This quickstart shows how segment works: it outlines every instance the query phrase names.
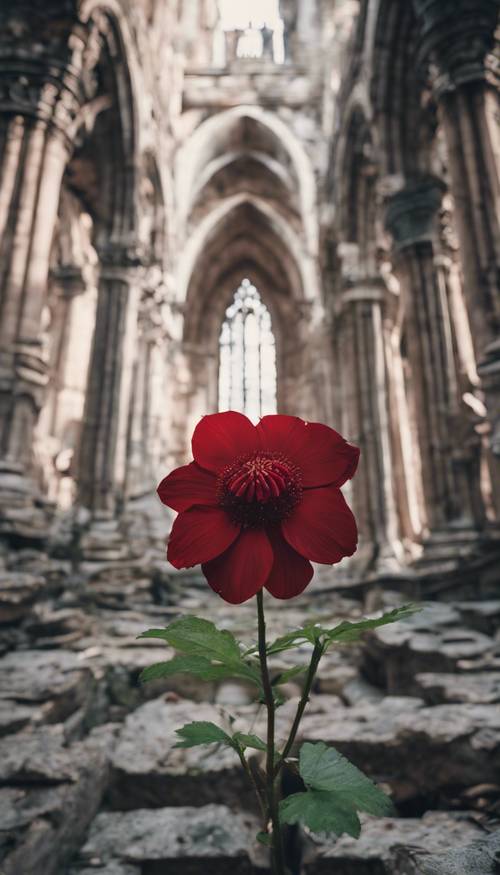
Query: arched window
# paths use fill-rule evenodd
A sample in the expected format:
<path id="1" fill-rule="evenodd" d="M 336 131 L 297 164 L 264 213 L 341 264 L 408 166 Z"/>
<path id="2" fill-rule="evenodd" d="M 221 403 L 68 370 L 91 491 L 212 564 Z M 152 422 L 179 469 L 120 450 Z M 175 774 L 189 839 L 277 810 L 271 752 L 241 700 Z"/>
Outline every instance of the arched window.
<path id="1" fill-rule="evenodd" d="M 244 413 L 255 422 L 263 415 L 276 413 L 276 361 L 275 340 L 273 335 L 270 315 L 257 290 L 249 279 L 245 278 L 236 292 L 233 301 L 226 311 L 219 339 L 219 410 L 235 410 Z"/>

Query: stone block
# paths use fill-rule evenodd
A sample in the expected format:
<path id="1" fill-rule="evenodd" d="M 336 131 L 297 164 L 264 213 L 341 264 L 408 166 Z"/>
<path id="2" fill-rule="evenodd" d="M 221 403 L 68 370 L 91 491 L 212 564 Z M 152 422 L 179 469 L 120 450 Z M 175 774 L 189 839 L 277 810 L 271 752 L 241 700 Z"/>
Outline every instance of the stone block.
<path id="1" fill-rule="evenodd" d="M 123 810 L 164 806 L 203 805 L 214 802 L 240 807 L 244 801 L 246 807 L 252 806 L 253 796 L 236 753 L 227 747 L 212 745 L 183 749 L 173 747 L 179 739 L 174 731 L 189 722 L 197 720 L 213 721 L 219 725 L 224 724 L 220 708 L 182 700 L 167 701 L 164 697 L 144 704 L 127 717 L 112 757 L 112 770 L 108 801 L 112 808 Z"/>
<path id="2" fill-rule="evenodd" d="M 0 826 L 0 870 L 3 875 L 61 875 L 70 859 L 79 846 L 101 802 L 108 776 L 107 762 L 111 731 L 101 731 L 91 735 L 86 742 L 64 747 L 62 733 L 46 727 L 36 732 L 24 732 L 17 735 L 14 742 L 11 738 L 0 741 Z"/>
<path id="3" fill-rule="evenodd" d="M 202 807 L 163 808 L 152 810 L 141 809 L 127 812 L 101 812 L 93 823 L 87 841 L 81 850 L 78 860 L 78 865 L 108 866 L 116 859 L 140 867 L 141 875 L 229 875 L 258 875 L 268 870 L 259 862 L 253 847 L 259 827 L 257 820 L 250 816 L 237 813 L 221 805 L 209 805 Z"/>
<path id="4" fill-rule="evenodd" d="M 320 695 L 312 701 L 302 721 L 299 741 L 323 741 L 332 745 L 378 782 L 387 783 L 396 802 L 438 793 L 447 788 L 466 788 L 477 784 L 500 782 L 500 709 L 495 705 L 454 704 L 425 707 L 422 700 L 402 697 L 387 697 L 378 703 L 361 704 L 348 708 L 338 706 L 330 708 Z"/>
<path id="5" fill-rule="evenodd" d="M 453 846 L 459 848 L 481 836 L 481 829 L 470 820 L 466 813 L 450 813 L 438 811 L 428 811 L 421 819 L 411 818 L 375 818 L 363 817 L 362 836 L 357 840 L 345 835 L 334 841 L 318 841 L 307 848 L 304 875 L 379 875 L 402 875 L 402 871 L 394 868 L 400 846 L 409 846 L 433 853 L 443 851 Z M 460 874 L 465 875 L 465 869 Z"/>

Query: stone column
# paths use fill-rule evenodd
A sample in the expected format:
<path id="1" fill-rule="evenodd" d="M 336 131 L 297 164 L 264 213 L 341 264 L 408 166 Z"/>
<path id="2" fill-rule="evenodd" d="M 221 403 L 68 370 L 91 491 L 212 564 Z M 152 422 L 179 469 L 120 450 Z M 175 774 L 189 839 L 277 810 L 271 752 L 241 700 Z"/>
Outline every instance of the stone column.
<path id="1" fill-rule="evenodd" d="M 444 186 L 438 179 L 427 177 L 413 181 L 387 199 L 386 224 L 395 242 L 394 268 L 400 282 L 405 312 L 405 329 L 415 404 L 417 434 L 420 453 L 426 523 L 429 533 L 436 537 L 443 532 L 476 530 L 482 526 L 482 507 L 477 504 L 477 485 L 473 486 L 476 472 L 468 470 L 458 462 L 464 450 L 465 437 L 473 431 L 460 403 L 447 292 L 434 243 L 435 222 L 441 203 Z"/>
<path id="2" fill-rule="evenodd" d="M 339 250 L 344 262 L 340 339 L 343 397 L 347 434 L 361 448 L 361 459 L 358 473 L 352 482 L 353 500 L 361 536 L 361 555 L 368 568 L 379 571 L 397 569 L 401 551 L 395 506 L 390 434 L 386 360 L 384 338 L 384 308 L 386 288 L 382 277 L 365 275 L 357 269 L 351 271 L 347 266 L 346 249 L 358 249 L 355 245 L 342 244 Z"/>
<path id="3" fill-rule="evenodd" d="M 136 354 L 137 314 L 142 269 L 137 258 L 124 248 L 115 246 L 99 253 L 101 262 L 95 328 L 89 368 L 83 426 L 78 459 L 78 499 L 80 504 L 90 510 L 94 522 L 103 524 L 103 543 L 105 546 L 107 526 L 113 530 L 115 517 L 123 505 L 126 459 L 127 435 L 134 362 Z M 87 553 L 92 552 L 94 544 L 87 543 Z"/>
<path id="4" fill-rule="evenodd" d="M 81 97 L 78 76 L 55 61 L 52 70 L 48 59 L 44 65 L 35 59 L 26 62 L 27 73 L 11 58 L 2 70 L 2 87 L 0 94 L 0 476 L 1 530 L 6 533 L 38 537 L 45 535 L 45 518 L 33 503 L 34 487 L 30 480 L 33 434 L 47 381 L 47 364 L 44 358 L 40 336 L 41 316 L 46 297 L 50 250 L 55 224 L 62 177 L 72 144 L 69 136 Z"/>
<path id="5" fill-rule="evenodd" d="M 449 167 L 464 277 L 464 288 L 478 368 L 486 394 L 493 453 L 500 455 L 500 135 L 498 122 L 500 107 L 498 41 L 495 45 L 495 31 L 498 25 L 499 7 L 497 0 L 456 0 L 452 3 L 444 0 L 412 0 L 420 25 L 420 51 L 423 61 L 430 66 L 435 92 L 448 149 Z"/>
<path id="6" fill-rule="evenodd" d="M 137 352 L 134 367 L 127 450 L 126 493 L 127 498 L 136 498 L 155 492 L 159 473 L 155 469 L 158 438 L 156 416 L 158 380 L 163 384 L 164 374 L 158 372 L 157 349 L 163 350 L 163 359 L 168 339 L 164 318 L 165 290 L 161 268 L 157 267 L 149 270 L 149 277 L 142 289 L 138 315 Z M 168 403 L 167 394 L 163 388 L 162 395 L 162 419 L 166 414 Z"/>

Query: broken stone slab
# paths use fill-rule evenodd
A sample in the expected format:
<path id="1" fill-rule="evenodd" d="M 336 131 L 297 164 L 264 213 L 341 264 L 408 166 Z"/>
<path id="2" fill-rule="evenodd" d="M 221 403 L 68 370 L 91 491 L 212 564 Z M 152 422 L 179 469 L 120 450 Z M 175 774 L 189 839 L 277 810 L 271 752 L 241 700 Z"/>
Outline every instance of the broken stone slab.
<path id="1" fill-rule="evenodd" d="M 92 631 L 92 618 L 81 609 L 67 608 L 55 610 L 48 609 L 44 606 L 39 608 L 27 622 L 25 627 L 34 647 L 50 649 L 60 647 L 69 647 Z"/>
<path id="2" fill-rule="evenodd" d="M 304 875 L 355 875 L 383 875 L 402 874 L 402 870 L 393 868 L 401 846 L 407 845 L 434 853 L 444 851 L 451 847 L 461 848 L 481 836 L 483 832 L 466 813 L 428 811 L 420 818 L 374 818 L 362 816 L 362 831 L 358 840 L 345 835 L 334 841 L 317 837 L 311 838 L 305 850 Z M 465 875 L 465 870 L 461 870 L 461 875 Z"/>
<path id="3" fill-rule="evenodd" d="M 402 848 L 397 852 L 394 867 L 390 867 L 390 875 L 498 875 L 500 858 L 500 831 L 496 831 L 490 835 L 479 839 L 464 847 L 453 847 L 443 852 L 435 853 L 431 847 L 420 850 L 409 848 Z"/>
<path id="4" fill-rule="evenodd" d="M 263 858 L 255 847 L 255 836 L 259 829 L 258 820 L 221 805 L 207 805 L 203 807 L 187 807 L 138 810 L 126 812 L 101 812 L 92 824 L 89 836 L 78 857 L 78 865 L 109 865 L 115 858 L 140 866 L 141 875 L 230 875 L 260 875 L 268 869 L 259 860 Z"/>
<path id="5" fill-rule="evenodd" d="M 30 650 L 26 651 L 12 651 L 0 658 L 0 699 L 12 699 L 21 704 L 32 703 L 44 704 L 40 717 L 44 722 L 55 723 L 63 720 L 90 701 L 94 690 L 94 678 L 90 667 L 84 664 L 77 654 L 64 650 Z"/>
<path id="6" fill-rule="evenodd" d="M 36 601 L 48 588 L 47 583 L 44 577 L 26 573 L 11 571 L 0 573 L 0 624 L 17 622 L 29 615 Z"/>
<path id="7" fill-rule="evenodd" d="M 460 703 L 485 704 L 500 703 L 500 672 L 477 672 L 463 673 L 426 673 L 418 674 L 415 679 L 420 694 L 427 704 Z"/>
<path id="8" fill-rule="evenodd" d="M 361 668 L 363 675 L 372 683 L 395 695 L 416 695 L 418 691 L 414 679 L 417 674 L 428 672 L 453 672 L 459 669 L 480 670 L 482 660 L 493 655 L 498 648 L 498 644 L 490 637 L 474 630 L 451 625 L 457 613 L 451 606 L 436 605 L 436 615 L 428 608 L 402 622 L 386 626 L 373 631 L 366 637 Z"/>
<path id="9" fill-rule="evenodd" d="M 431 793 L 435 794 L 447 788 L 462 788 L 486 782 L 500 783 L 500 709 L 495 705 L 481 705 L 461 704 L 426 707 L 422 700 L 405 697 L 387 697 L 379 703 L 361 704 L 348 708 L 340 706 L 331 707 L 323 696 L 314 697 L 302 720 L 297 750 L 301 741 L 323 741 L 332 745 L 378 782 L 387 783 L 395 800 L 400 802 Z"/>
<path id="10" fill-rule="evenodd" d="M 486 599 L 481 601 L 475 601 L 459 602 L 456 606 L 460 612 L 464 623 L 469 627 L 488 635 L 493 636 L 498 630 L 500 626 L 500 599 Z"/>
<path id="11" fill-rule="evenodd" d="M 62 742 L 62 734 L 48 727 L 38 732 L 17 734 L 15 746 L 10 739 L 0 742 L 0 783 L 11 785 L 0 787 L 0 870 L 3 875 L 60 875 L 82 841 L 90 823 L 99 808 L 108 778 L 108 755 L 113 731 L 108 727 L 90 735 L 87 740 L 65 748 Z M 8 750 L 4 741 L 9 741 Z"/>
<path id="12" fill-rule="evenodd" d="M 252 805 L 253 797 L 237 755 L 232 749 L 219 745 L 205 745 L 187 749 L 173 747 L 179 739 L 175 730 L 192 721 L 211 721 L 219 725 L 225 724 L 220 708 L 182 700 L 168 701 L 163 697 L 144 704 L 127 717 L 112 757 L 110 786 L 108 796 L 109 805 L 115 809 L 150 808 L 162 806 L 203 805 L 214 802 L 240 807 L 247 796 Z"/>
<path id="13" fill-rule="evenodd" d="M 167 692 L 174 692 L 183 697 L 202 702 L 215 700 L 218 685 L 213 682 L 204 682 L 193 676 L 185 674 L 178 674 L 142 684 L 138 679 L 141 671 L 155 663 L 169 661 L 174 655 L 174 651 L 170 648 L 147 643 L 147 639 L 143 640 L 143 647 L 138 641 L 128 640 L 120 644 L 116 639 L 98 637 L 94 640 L 88 639 L 84 642 L 88 645 L 80 654 L 82 664 L 91 666 L 94 673 L 102 677 L 110 702 L 114 705 L 122 706 L 129 710 L 149 699 L 156 698 Z"/>
<path id="14" fill-rule="evenodd" d="M 0 737 L 14 733 L 25 727 L 31 723 L 39 723 L 43 718 L 42 708 L 21 704 L 13 700 L 3 699 L 0 702 Z"/>

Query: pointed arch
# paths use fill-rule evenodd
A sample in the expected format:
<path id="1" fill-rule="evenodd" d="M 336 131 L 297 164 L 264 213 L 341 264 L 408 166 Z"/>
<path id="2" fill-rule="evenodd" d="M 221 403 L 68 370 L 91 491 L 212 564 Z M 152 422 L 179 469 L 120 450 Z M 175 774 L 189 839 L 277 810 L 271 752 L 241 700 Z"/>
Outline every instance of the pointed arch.
<path id="1" fill-rule="evenodd" d="M 315 220 L 316 198 L 316 187 L 313 170 L 309 159 L 301 143 L 287 125 L 275 114 L 257 106 L 237 106 L 216 114 L 202 123 L 195 131 L 177 155 L 177 202 L 183 206 L 181 221 L 187 222 L 195 194 L 198 190 L 197 181 L 201 173 L 210 173 L 207 169 L 214 160 L 231 148 L 231 137 L 240 125 L 247 123 L 253 125 L 257 138 L 268 144 L 262 151 L 269 151 L 280 156 L 282 166 L 288 167 L 298 189 L 301 219 L 307 251 L 315 254 L 318 249 L 317 229 Z"/>

